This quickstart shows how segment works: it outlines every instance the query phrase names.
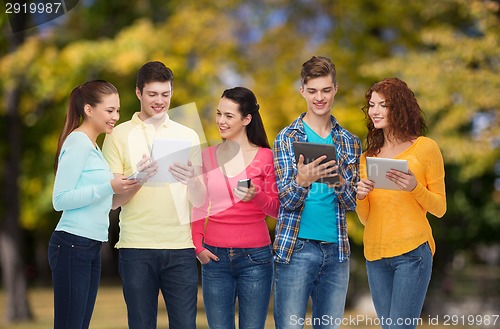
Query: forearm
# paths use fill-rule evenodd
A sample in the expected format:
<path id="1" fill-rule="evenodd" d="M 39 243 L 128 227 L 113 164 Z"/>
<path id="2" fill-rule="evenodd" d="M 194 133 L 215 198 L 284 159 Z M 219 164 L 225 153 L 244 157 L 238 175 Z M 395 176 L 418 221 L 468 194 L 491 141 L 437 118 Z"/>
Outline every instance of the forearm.
<path id="1" fill-rule="evenodd" d="M 111 188 L 111 184 L 109 182 L 96 186 L 91 186 L 84 188 L 65 191 L 57 192 L 58 187 L 56 186 L 54 190 L 53 199 L 53 206 L 56 211 L 67 210 L 75 209 L 87 206 L 113 193 L 113 189 Z"/>
<path id="2" fill-rule="evenodd" d="M 261 211 L 265 213 L 265 214 L 274 218 L 277 218 L 278 212 L 278 211 L 280 204 L 279 199 L 270 195 L 268 195 L 262 191 L 259 191 L 255 196 L 253 200 L 254 204 L 258 206 Z"/>
<path id="3" fill-rule="evenodd" d="M 363 198 L 365 199 L 360 200 L 358 199 L 356 208 L 356 212 L 360 221 L 363 225 L 366 225 L 370 209 L 370 204 L 368 200 L 368 197 Z"/>
<path id="4" fill-rule="evenodd" d="M 129 191 L 125 193 L 121 194 L 114 194 L 113 196 L 112 209 L 114 210 L 124 205 L 130 201 L 132 199 L 142 186 L 140 184 L 136 184 L 136 187 L 133 188 Z"/>
<path id="5" fill-rule="evenodd" d="M 204 250 L 203 243 L 204 231 L 205 221 L 199 220 L 200 221 L 193 222 L 191 227 L 192 233 L 192 238 L 195 249 L 196 254 L 198 254 Z"/>
<path id="6" fill-rule="evenodd" d="M 294 181 L 288 183 L 290 184 L 279 186 L 279 199 L 282 207 L 289 211 L 292 211 L 299 207 L 301 207 L 305 200 L 308 194 L 309 188 L 305 188 L 300 186 Z"/>
<path id="7" fill-rule="evenodd" d="M 446 211 L 446 206 L 445 175 L 443 158 L 438 146 L 434 141 L 426 139 L 425 138 L 426 144 L 422 146 L 422 150 L 418 153 L 419 161 L 422 165 L 425 172 L 425 177 L 421 177 L 418 181 L 416 187 L 410 193 L 424 210 L 432 214 L 437 217 L 442 217 Z"/>
<path id="8" fill-rule="evenodd" d="M 188 182 L 187 187 L 188 195 L 188 199 L 193 206 L 194 207 L 199 207 L 203 205 L 205 203 L 206 199 L 206 189 L 205 184 L 202 183 L 199 177 L 199 176 L 193 178 Z"/>
<path id="9" fill-rule="evenodd" d="M 446 205 L 446 198 L 444 188 L 444 182 L 442 187 L 439 192 L 434 192 L 426 188 L 420 183 L 418 183 L 414 190 L 411 193 L 415 198 L 417 202 L 421 205 L 423 209 L 437 217 L 441 217 L 445 214 L 447 206 Z"/>
<path id="10" fill-rule="evenodd" d="M 357 183 L 359 180 L 359 172 L 357 163 L 354 164 L 348 165 L 346 169 L 341 171 L 343 182 L 341 186 L 335 189 L 340 203 L 344 206 L 346 211 L 356 211 L 356 197 L 357 193 L 355 188 Z"/>
<path id="11" fill-rule="evenodd" d="M 297 182 L 297 177 L 296 172 L 298 171 L 294 169 L 291 160 L 284 165 L 278 162 L 275 162 L 276 173 L 276 180 L 278 193 L 281 206 L 290 211 L 292 211 L 302 205 L 308 194 L 311 185 L 305 187 L 301 185 Z"/>
<path id="12" fill-rule="evenodd" d="M 297 183 L 297 168 L 293 166 L 294 161 L 292 157 L 291 148 L 290 146 L 292 141 L 281 138 L 283 137 L 278 136 L 275 141 L 274 150 L 274 166 L 279 199 L 282 207 L 289 211 L 292 211 L 302 205 L 309 191 L 309 187 L 303 187 Z"/>
<path id="13" fill-rule="evenodd" d="M 352 185 L 353 184 L 346 181 L 338 190 L 336 187 L 337 196 L 339 200 L 339 201 L 343 206 L 346 212 L 347 211 L 355 211 L 356 207 L 356 192 Z"/>

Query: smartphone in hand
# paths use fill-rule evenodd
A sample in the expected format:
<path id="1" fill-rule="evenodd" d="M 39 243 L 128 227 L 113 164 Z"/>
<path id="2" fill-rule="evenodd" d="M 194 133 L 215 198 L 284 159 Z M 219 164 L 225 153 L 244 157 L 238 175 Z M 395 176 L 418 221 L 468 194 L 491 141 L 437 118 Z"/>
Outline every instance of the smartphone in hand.
<path id="1" fill-rule="evenodd" d="M 135 172 L 129 176 L 125 179 L 130 180 L 134 179 L 138 181 L 142 181 L 147 175 L 147 173 L 145 172 Z"/>
<path id="2" fill-rule="evenodd" d="M 250 188 L 251 184 L 251 179 L 242 179 L 244 180 L 239 180 L 237 184 L 237 187 Z"/>

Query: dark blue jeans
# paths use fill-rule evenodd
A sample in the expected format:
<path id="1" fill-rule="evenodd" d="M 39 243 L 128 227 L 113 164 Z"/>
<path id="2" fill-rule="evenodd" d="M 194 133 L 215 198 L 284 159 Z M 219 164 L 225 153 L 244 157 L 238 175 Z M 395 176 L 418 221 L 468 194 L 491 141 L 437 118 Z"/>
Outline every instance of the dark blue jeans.
<path id="1" fill-rule="evenodd" d="M 236 299 L 238 299 L 239 329 L 263 329 L 265 325 L 271 293 L 273 271 L 271 246 L 256 248 L 224 248 L 204 246 L 219 258 L 218 262 L 212 260 L 202 266 L 202 287 L 204 302 L 208 322 L 210 329 L 235 329 L 235 311 Z"/>
<path id="2" fill-rule="evenodd" d="M 119 269 L 123 287 L 124 297 L 127 305 L 129 329 L 157 329 L 158 297 L 160 290 L 165 301 L 169 322 L 169 329 L 196 329 L 196 313 L 198 286 L 198 271 L 194 249 L 137 249 L 121 248 L 119 252 Z"/>
<path id="3" fill-rule="evenodd" d="M 52 276 L 54 291 L 54 329 L 88 329 L 94 307 L 97 294 L 101 271 L 101 249 L 102 243 L 98 241 L 78 236 L 62 231 L 54 231 L 49 242 L 48 253 L 49 264 L 52 272 Z"/>
<path id="4" fill-rule="evenodd" d="M 428 243 L 424 243 L 415 249 L 402 255 L 379 260 L 366 262 L 369 284 L 372 297 L 377 314 L 383 329 L 404 329 L 416 328 L 419 323 L 420 316 L 428 286 L 430 281 L 432 269 L 432 255 Z"/>

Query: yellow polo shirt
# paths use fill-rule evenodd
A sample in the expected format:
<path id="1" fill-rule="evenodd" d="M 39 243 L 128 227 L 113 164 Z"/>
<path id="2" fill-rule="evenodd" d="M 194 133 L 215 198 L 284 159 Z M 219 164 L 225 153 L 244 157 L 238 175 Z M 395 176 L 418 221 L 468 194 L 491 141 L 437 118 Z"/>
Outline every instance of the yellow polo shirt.
<path id="1" fill-rule="evenodd" d="M 169 249 L 175 249 L 194 248 L 191 236 L 190 219 L 190 205 L 188 201 L 186 186 L 180 183 L 170 183 L 146 182 L 129 202 L 121 206 L 120 221 L 120 233 L 119 240 L 115 247 L 120 248 Z M 153 125 L 144 123 L 138 116 L 138 112 L 133 115 L 132 119 L 115 127 L 112 134 L 107 135 L 103 143 L 102 152 L 108 162 L 112 172 L 128 176 L 137 170 L 136 165 L 144 154 L 149 154 L 154 138 L 167 138 L 193 141 L 190 153 L 190 159 L 193 165 L 201 166 L 200 142 L 197 133 L 193 130 L 169 119 L 168 114 L 162 125 L 156 130 Z"/>

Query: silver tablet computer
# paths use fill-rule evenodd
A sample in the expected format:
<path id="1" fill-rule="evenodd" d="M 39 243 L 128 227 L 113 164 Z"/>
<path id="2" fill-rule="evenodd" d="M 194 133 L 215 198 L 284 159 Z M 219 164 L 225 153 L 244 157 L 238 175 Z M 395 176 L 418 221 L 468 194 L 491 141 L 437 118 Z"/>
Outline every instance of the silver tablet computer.
<path id="1" fill-rule="evenodd" d="M 396 190 L 400 190 L 400 187 L 396 184 L 388 179 L 386 177 L 387 172 L 391 170 L 391 169 L 395 169 L 405 173 L 408 172 L 408 164 L 407 160 L 401 160 L 386 158 L 366 157 L 366 166 L 368 179 L 369 179 L 375 182 L 375 188 L 384 189 Z"/>
<path id="2" fill-rule="evenodd" d="M 332 160 L 336 160 L 336 150 L 334 145 L 328 144 L 323 144 L 304 142 L 293 142 L 294 153 L 296 162 L 298 163 L 299 156 L 301 153 L 304 157 L 304 163 L 307 164 L 313 161 L 324 154 L 328 157 L 320 163 L 328 162 Z M 335 184 L 340 182 L 340 179 L 338 175 L 331 177 L 326 177 L 318 180 L 317 182 L 322 183 Z"/>

